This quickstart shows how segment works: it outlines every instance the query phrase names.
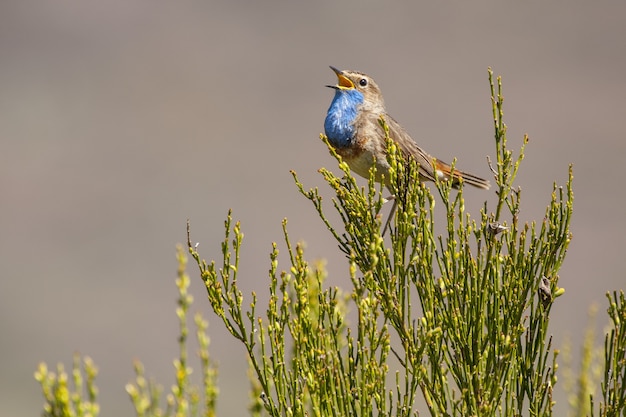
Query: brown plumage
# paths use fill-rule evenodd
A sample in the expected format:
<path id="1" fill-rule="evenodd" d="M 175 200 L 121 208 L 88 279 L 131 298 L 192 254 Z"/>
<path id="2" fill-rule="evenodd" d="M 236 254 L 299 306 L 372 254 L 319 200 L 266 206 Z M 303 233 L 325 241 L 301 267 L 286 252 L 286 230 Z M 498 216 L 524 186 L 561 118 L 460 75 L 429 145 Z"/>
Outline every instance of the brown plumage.
<path id="1" fill-rule="evenodd" d="M 403 155 L 412 157 L 419 165 L 419 176 L 422 181 L 434 181 L 436 177 L 447 179 L 451 176 L 451 166 L 430 155 L 421 149 L 401 125 L 386 112 L 383 98 L 380 89 L 372 78 L 363 73 L 355 71 L 341 71 L 331 67 L 338 77 L 338 84 L 330 87 L 336 91 L 325 121 L 326 135 L 338 154 L 346 161 L 353 171 L 365 178 L 369 178 L 369 169 L 375 159 L 378 173 L 388 178 L 389 165 L 386 158 L 385 134 L 379 120 L 382 115 L 388 127 L 390 138 L 394 141 Z M 458 183 L 460 177 L 467 184 L 484 189 L 489 189 L 490 185 L 489 181 L 469 173 L 455 169 L 452 175 L 453 185 Z"/>

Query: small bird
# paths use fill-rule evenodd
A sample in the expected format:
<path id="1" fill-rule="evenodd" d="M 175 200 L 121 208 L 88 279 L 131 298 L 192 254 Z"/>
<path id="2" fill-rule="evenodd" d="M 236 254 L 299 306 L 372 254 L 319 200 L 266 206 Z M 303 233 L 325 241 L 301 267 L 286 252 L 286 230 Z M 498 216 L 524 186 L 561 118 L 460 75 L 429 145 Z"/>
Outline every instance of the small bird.
<path id="1" fill-rule="evenodd" d="M 458 186 L 460 178 L 467 184 L 484 189 L 489 189 L 490 185 L 489 181 L 468 173 L 454 169 L 451 175 L 451 166 L 431 156 L 421 149 L 401 125 L 386 112 L 383 98 L 379 88 L 372 78 L 363 73 L 355 71 L 341 71 L 331 66 L 338 79 L 338 84 L 326 86 L 335 90 L 335 94 L 327 113 L 324 125 L 326 135 L 330 143 L 353 171 L 365 178 L 369 178 L 369 171 L 375 160 L 379 182 L 382 175 L 389 179 L 389 164 L 386 157 L 385 133 L 379 121 L 382 115 L 389 129 L 389 136 L 395 143 L 405 157 L 412 157 L 419 165 L 419 176 L 421 181 L 433 181 L 437 178 L 448 180 L 452 174 L 453 185 Z"/>

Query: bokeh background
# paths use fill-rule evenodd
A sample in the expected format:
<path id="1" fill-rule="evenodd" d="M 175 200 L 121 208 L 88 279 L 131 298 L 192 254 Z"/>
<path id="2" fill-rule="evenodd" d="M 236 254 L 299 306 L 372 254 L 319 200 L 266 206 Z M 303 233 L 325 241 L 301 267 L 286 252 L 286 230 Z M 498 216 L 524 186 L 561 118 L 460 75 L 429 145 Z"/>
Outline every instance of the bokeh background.
<path id="1" fill-rule="evenodd" d="M 39 415 L 43 399 L 32 374 L 40 361 L 70 363 L 74 351 L 91 356 L 101 369 L 98 380 L 103 417 L 134 415 L 123 385 L 133 379 L 132 359 L 142 359 L 149 375 L 168 389 L 174 381 L 172 360 L 177 354 L 175 304 L 175 244 L 185 242 L 185 221 L 191 218 L 193 235 L 205 259 L 219 258 L 224 216 L 231 207 L 246 233 L 240 278 L 243 288 L 265 294 L 271 241 L 282 242 L 281 220 L 287 216 L 292 240 L 306 241 L 308 260 L 327 259 L 331 284 L 349 288 L 347 264 L 308 202 L 297 191 L 289 171 L 296 170 L 306 187 L 321 186 L 328 195 L 317 169 L 337 167 L 318 137 L 333 92 L 323 86 L 336 81 L 328 65 L 367 72 L 379 82 L 389 109 L 427 151 L 445 160 L 458 157 L 458 167 L 488 177 L 485 156 L 494 152 L 487 66 L 503 76 L 510 146 L 517 148 L 525 132 L 531 136 L 518 184 L 523 188 L 523 219 L 542 219 L 554 180 L 564 185 L 569 164 L 574 163 L 575 193 L 574 239 L 559 282 L 567 290 L 554 307 L 551 329 L 558 347 L 568 338 L 578 346 L 591 303 L 600 305 L 599 327 L 606 323 L 604 292 L 623 287 L 624 183 L 626 96 L 626 3 L 617 1 L 486 2 L 270 1 L 148 1 L 11 0 L 0 2 L 0 416 Z M 210 313 L 202 284 L 192 267 L 194 311 L 204 311 L 210 322 L 211 352 L 220 369 L 219 415 L 246 415 L 248 396 L 244 350 Z M 495 201 L 494 195 L 468 190 L 468 208 L 475 216 L 484 200 Z M 556 408 L 562 414 L 567 407 L 562 393 Z"/>

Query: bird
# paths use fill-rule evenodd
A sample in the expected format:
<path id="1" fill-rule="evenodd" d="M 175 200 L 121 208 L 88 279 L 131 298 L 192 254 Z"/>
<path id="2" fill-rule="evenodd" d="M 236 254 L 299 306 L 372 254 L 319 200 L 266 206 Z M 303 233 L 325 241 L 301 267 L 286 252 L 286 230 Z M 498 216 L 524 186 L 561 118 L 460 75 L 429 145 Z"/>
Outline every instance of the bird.
<path id="1" fill-rule="evenodd" d="M 384 101 L 380 88 L 371 77 L 361 72 L 348 70 L 343 71 L 331 66 L 339 83 L 325 86 L 336 90 L 327 113 L 324 124 L 325 135 L 336 152 L 348 165 L 352 171 L 365 178 L 369 178 L 370 167 L 376 163 L 377 181 L 381 181 L 383 175 L 389 181 L 389 164 L 387 160 L 387 148 L 385 132 L 379 120 L 383 117 L 388 128 L 389 135 L 405 158 L 413 158 L 419 166 L 419 181 L 449 180 L 452 176 L 452 185 L 458 188 L 461 178 L 464 183 L 482 189 L 490 189 L 489 181 L 469 173 L 454 169 L 448 164 L 426 153 L 397 121 L 386 112 Z"/>

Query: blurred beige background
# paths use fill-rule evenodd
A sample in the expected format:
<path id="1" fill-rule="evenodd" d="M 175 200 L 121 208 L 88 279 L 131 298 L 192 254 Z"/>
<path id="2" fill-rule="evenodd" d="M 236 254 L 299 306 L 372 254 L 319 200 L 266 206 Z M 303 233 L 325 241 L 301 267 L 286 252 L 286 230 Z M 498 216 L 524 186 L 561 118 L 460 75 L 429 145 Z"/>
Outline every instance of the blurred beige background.
<path id="1" fill-rule="evenodd" d="M 623 242 L 625 231 L 622 165 L 626 155 L 623 123 L 626 115 L 626 3 L 620 2 L 388 2 L 125 1 L 2 1 L 0 10 L 0 416 L 39 415 L 43 398 L 32 375 L 39 361 L 70 363 L 74 351 L 91 356 L 100 367 L 99 384 L 103 417 L 134 415 L 123 385 L 133 379 L 132 359 L 142 359 L 149 375 L 167 388 L 174 382 L 172 360 L 177 353 L 175 305 L 175 245 L 185 241 L 185 220 L 191 218 L 194 238 L 206 259 L 219 257 L 225 214 L 232 207 L 246 234 L 240 280 L 246 290 L 264 294 L 271 241 L 281 242 L 281 218 L 288 217 L 292 240 L 306 240 L 308 260 L 327 258 L 331 284 L 348 288 L 347 265 L 309 203 L 298 194 L 288 170 L 295 169 L 307 187 L 320 186 L 328 196 L 317 168 L 337 168 L 318 137 L 333 92 L 323 86 L 336 81 L 327 65 L 360 70 L 372 74 L 383 90 L 389 110 L 429 152 L 446 160 L 458 157 L 459 167 L 487 177 L 486 154 L 493 154 L 491 111 L 486 68 L 503 75 L 510 146 L 517 148 L 525 132 L 531 139 L 518 183 L 523 189 L 523 219 L 542 219 L 553 181 L 565 183 L 568 164 L 575 164 L 574 240 L 560 277 L 566 293 L 553 308 L 552 332 L 559 347 L 568 336 L 578 345 L 590 303 L 600 303 L 599 327 L 606 323 L 604 292 L 624 287 Z M 220 369 L 219 413 L 223 416 L 244 415 L 248 401 L 244 350 L 210 313 L 201 282 L 191 267 L 196 310 L 204 311 L 211 322 L 212 354 Z M 468 190 L 468 208 L 475 216 L 484 199 L 494 202 L 494 195 Z M 556 409 L 563 414 L 567 407 L 561 394 Z"/>

